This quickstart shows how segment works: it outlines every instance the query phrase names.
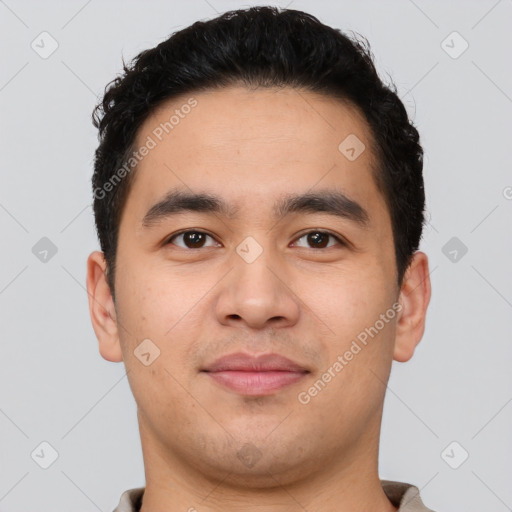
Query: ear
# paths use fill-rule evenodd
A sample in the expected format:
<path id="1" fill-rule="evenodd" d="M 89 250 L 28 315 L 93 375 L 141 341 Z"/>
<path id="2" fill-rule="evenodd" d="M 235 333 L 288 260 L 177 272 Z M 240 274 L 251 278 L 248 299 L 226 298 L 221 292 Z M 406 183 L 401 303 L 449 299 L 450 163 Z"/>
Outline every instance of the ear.
<path id="1" fill-rule="evenodd" d="M 106 263 L 103 253 L 95 250 L 88 258 L 87 263 L 87 288 L 90 314 L 93 327 L 99 343 L 99 351 L 103 358 L 112 362 L 120 362 L 123 360 L 121 347 L 119 337 L 114 303 L 109 285 L 106 278 Z"/>
<path id="2" fill-rule="evenodd" d="M 423 336 L 425 327 L 426 312 L 431 296 L 431 285 L 428 264 L 428 259 L 425 253 L 417 250 L 414 254 L 411 262 L 405 274 L 399 296 L 399 303 L 402 307 L 397 317 L 396 332 L 394 351 L 394 360 L 401 362 L 406 362 L 412 357 L 415 349 Z"/>

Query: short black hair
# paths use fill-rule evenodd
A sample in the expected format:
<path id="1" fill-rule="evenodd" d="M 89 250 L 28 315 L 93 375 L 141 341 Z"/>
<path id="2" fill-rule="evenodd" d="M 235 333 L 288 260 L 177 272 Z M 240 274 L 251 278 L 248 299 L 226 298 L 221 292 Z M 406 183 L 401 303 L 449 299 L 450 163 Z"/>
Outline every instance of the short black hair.
<path id="1" fill-rule="evenodd" d="M 369 125 L 376 164 L 372 170 L 375 183 L 385 199 L 391 218 L 397 270 L 397 283 L 400 288 L 405 273 L 420 242 L 424 221 L 423 149 L 419 143 L 419 135 L 409 118 L 394 84 L 385 85 L 378 76 L 368 41 L 357 33 L 351 39 L 339 30 L 325 25 L 312 15 L 301 11 L 265 6 L 229 11 L 209 21 L 199 21 L 176 33 L 155 47 L 141 52 L 127 65 L 123 60 L 123 72 L 106 86 L 104 97 L 93 111 L 93 123 L 98 130 L 99 145 L 95 152 L 94 171 L 92 178 L 95 220 L 99 241 L 107 263 L 106 273 L 111 290 L 114 295 L 114 277 L 120 219 L 134 173 L 127 171 L 126 163 L 132 156 L 138 129 L 151 113 L 165 101 L 184 94 L 236 85 L 255 87 L 288 87 L 315 92 L 339 99 L 357 108 Z"/>

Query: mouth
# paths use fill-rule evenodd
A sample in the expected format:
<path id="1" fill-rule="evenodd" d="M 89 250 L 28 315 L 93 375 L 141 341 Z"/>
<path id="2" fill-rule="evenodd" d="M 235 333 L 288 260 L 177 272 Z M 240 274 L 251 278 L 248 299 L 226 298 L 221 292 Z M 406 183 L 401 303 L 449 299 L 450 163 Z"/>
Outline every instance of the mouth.
<path id="1" fill-rule="evenodd" d="M 310 373 L 308 369 L 278 354 L 265 354 L 257 357 L 242 353 L 237 353 L 222 357 L 206 368 L 202 370 L 207 376 L 222 386 L 243 395 L 252 396 L 270 395 L 305 378 Z"/>

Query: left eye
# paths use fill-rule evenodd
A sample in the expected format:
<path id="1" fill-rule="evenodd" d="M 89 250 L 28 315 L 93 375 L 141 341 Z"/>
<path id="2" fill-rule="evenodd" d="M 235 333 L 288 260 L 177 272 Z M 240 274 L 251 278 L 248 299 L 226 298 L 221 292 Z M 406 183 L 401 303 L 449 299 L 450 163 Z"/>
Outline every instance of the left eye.
<path id="1" fill-rule="evenodd" d="M 204 243 L 207 238 L 214 240 L 213 237 L 202 231 L 186 231 L 173 235 L 167 242 L 168 244 L 172 243 L 176 239 L 182 238 L 184 245 L 174 244 L 185 249 L 199 249 L 205 247 Z M 329 245 L 329 238 L 334 239 L 339 245 L 344 245 L 343 241 L 338 237 L 328 232 L 322 231 L 311 231 L 296 239 L 299 241 L 306 238 L 306 243 L 313 245 L 312 249 L 322 249 L 333 246 Z"/>
<path id="2" fill-rule="evenodd" d="M 313 249 L 322 249 L 328 247 L 332 247 L 332 245 L 327 245 L 329 237 L 337 241 L 341 245 L 345 245 L 340 238 L 328 232 L 320 231 L 311 231 L 301 236 L 298 240 L 302 240 L 303 238 L 307 238 L 307 243 L 314 245 Z"/>

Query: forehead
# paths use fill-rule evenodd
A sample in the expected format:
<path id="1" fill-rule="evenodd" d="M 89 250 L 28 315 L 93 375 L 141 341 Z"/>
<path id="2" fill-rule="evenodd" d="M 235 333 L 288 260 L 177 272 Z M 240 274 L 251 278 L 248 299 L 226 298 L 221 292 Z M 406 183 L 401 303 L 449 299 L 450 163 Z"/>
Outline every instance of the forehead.
<path id="1" fill-rule="evenodd" d="M 250 90 L 244 87 L 230 87 L 222 89 L 198 92 L 174 98 L 164 103 L 149 116 L 138 131 L 134 148 L 151 147 L 137 165 L 128 200 L 134 208 L 146 208 L 165 196 L 166 192 L 178 186 L 194 192 L 209 192 L 226 197 L 234 208 L 255 211 L 254 205 L 264 207 L 285 192 L 305 193 L 327 188 L 341 190 L 376 213 L 384 207 L 384 202 L 374 183 L 372 169 L 375 164 L 371 132 L 364 118 L 355 107 L 339 100 L 315 93 L 287 88 Z"/>

